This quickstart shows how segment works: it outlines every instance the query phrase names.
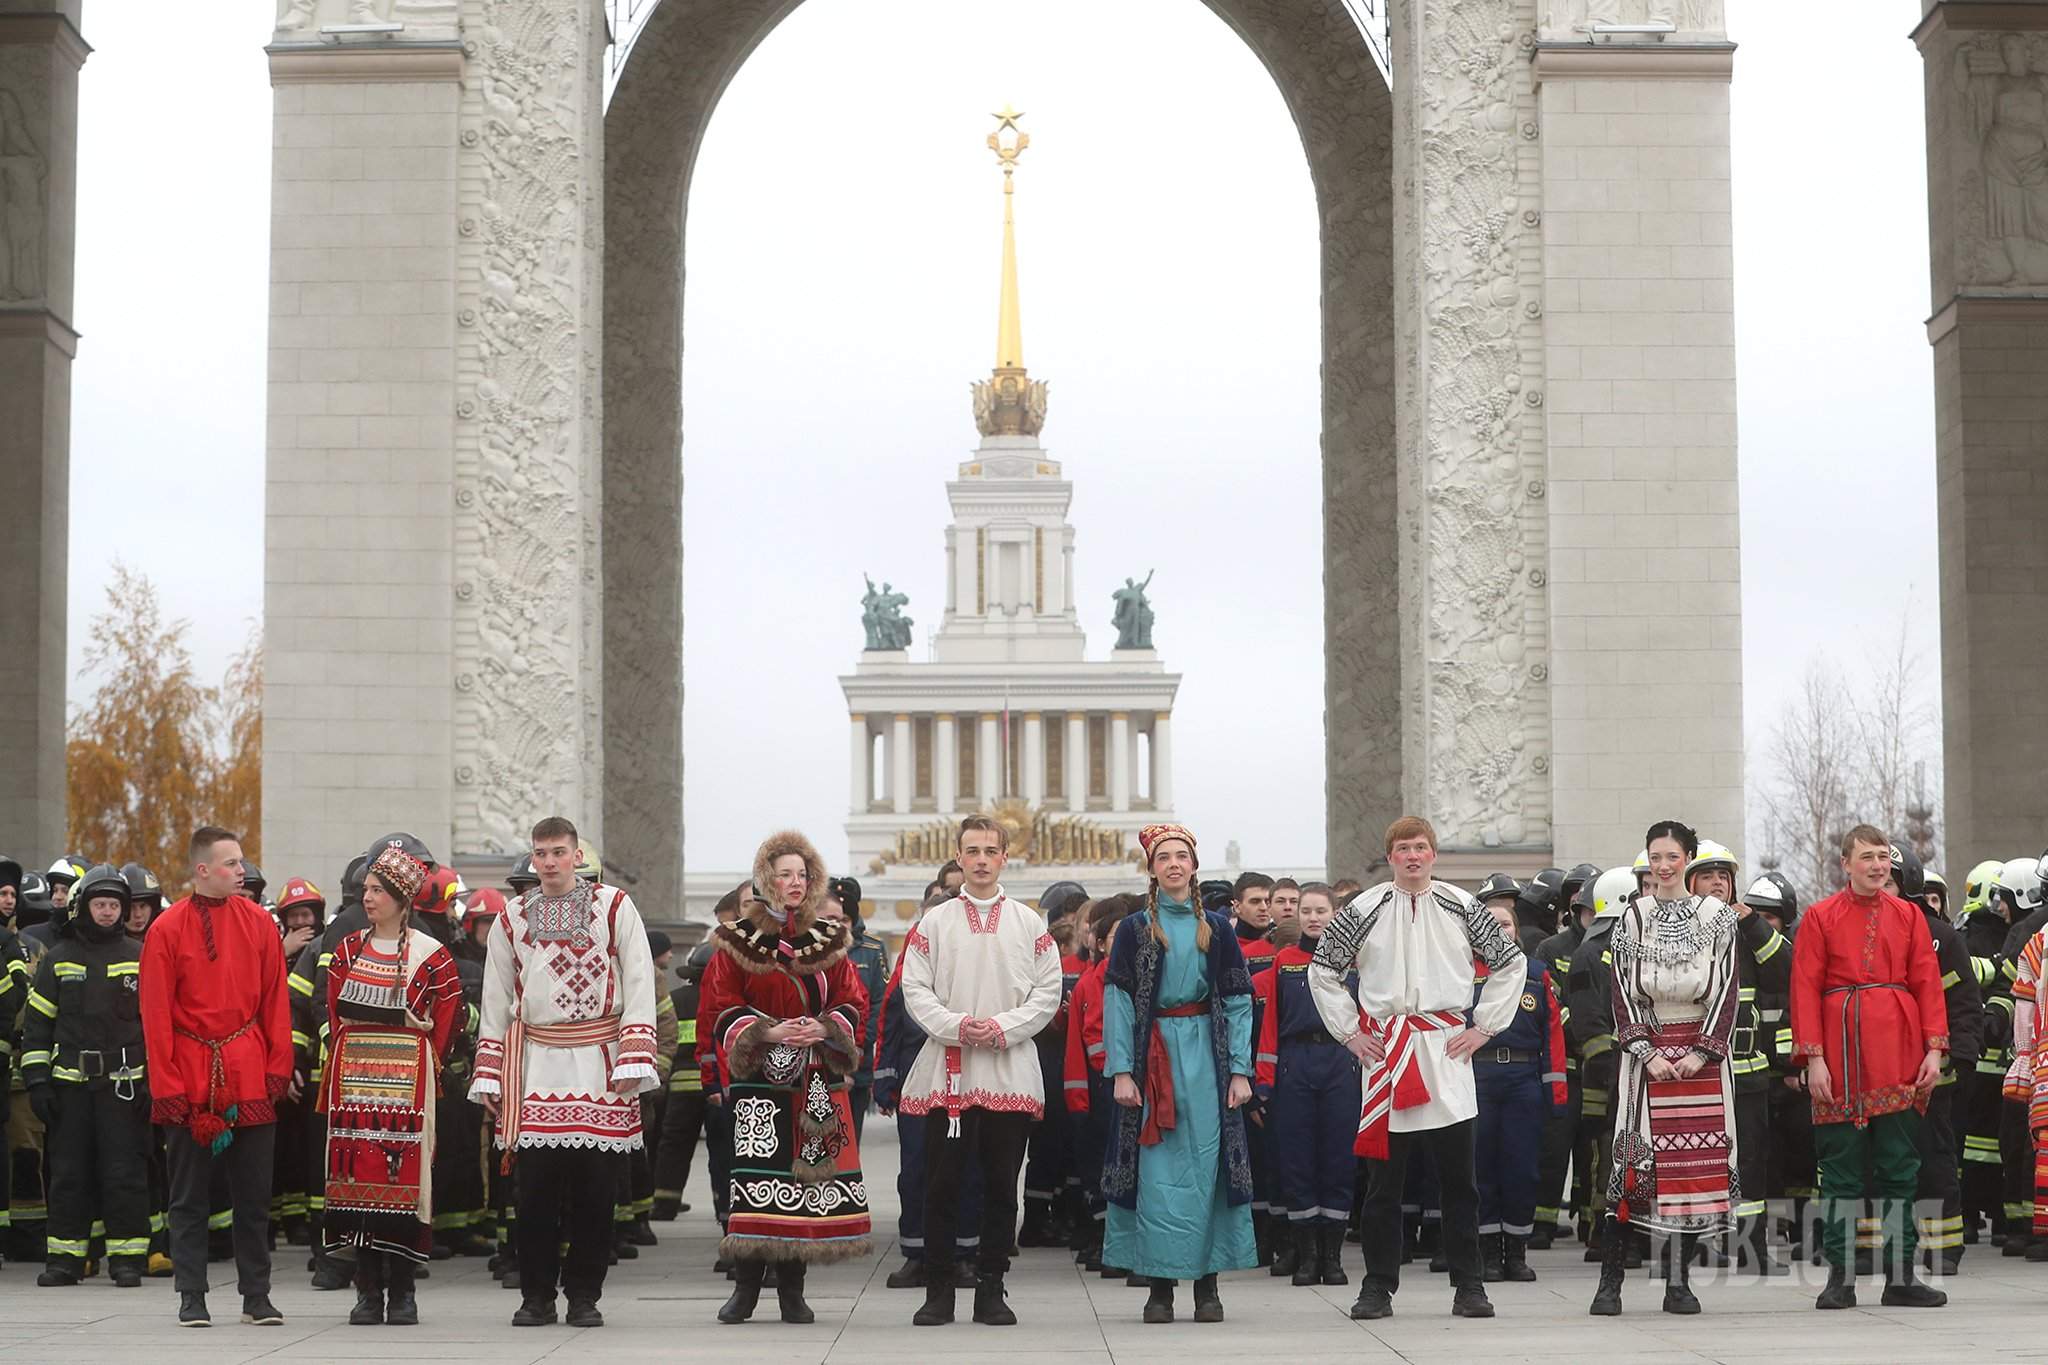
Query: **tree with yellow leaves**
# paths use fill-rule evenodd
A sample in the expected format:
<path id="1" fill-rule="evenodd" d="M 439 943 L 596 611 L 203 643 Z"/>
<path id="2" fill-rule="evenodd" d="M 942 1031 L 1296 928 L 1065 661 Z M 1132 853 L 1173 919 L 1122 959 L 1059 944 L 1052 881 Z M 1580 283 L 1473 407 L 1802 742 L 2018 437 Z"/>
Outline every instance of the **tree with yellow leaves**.
<path id="1" fill-rule="evenodd" d="M 182 882 L 189 834 L 202 823 L 223 823 L 242 832 L 245 852 L 256 858 L 260 847 L 260 642 L 253 639 L 231 666 L 224 688 L 206 687 L 197 677 L 186 642 L 188 621 L 166 622 L 153 583 L 117 563 L 107 593 L 107 607 L 92 619 L 84 662 L 96 688 L 71 717 L 67 740 L 70 846 L 118 863 L 136 859 L 158 874 L 168 890 Z"/>

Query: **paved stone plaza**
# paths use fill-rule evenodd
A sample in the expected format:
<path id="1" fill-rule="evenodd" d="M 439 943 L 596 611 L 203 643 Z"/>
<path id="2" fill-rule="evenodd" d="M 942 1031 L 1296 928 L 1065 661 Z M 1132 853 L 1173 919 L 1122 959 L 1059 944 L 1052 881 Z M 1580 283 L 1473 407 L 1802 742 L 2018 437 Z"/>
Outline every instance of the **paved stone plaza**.
<path id="1" fill-rule="evenodd" d="M 1817 1281 L 1728 1287 L 1695 1278 L 1706 1312 L 1688 1321 L 1657 1312 L 1661 1288 L 1631 1274 L 1623 1319 L 1594 1321 L 1585 1315 L 1596 1272 L 1575 1251 L 1532 1254 L 1540 1283 L 1489 1287 L 1501 1315 L 1492 1321 L 1453 1320 L 1445 1280 L 1422 1272 L 1405 1281 L 1394 1318 L 1369 1325 L 1349 1321 L 1359 1251 L 1346 1247 L 1353 1288 L 1296 1289 L 1259 1271 L 1225 1279 L 1226 1324 L 1196 1327 L 1183 1286 L 1180 1322 L 1156 1328 L 1139 1323 L 1143 1292 L 1076 1272 L 1065 1252 L 1027 1251 L 1011 1275 L 1011 1300 L 1022 1321 L 1015 1329 L 980 1328 L 965 1321 L 971 1298 L 961 1295 L 962 1323 L 948 1329 L 915 1331 L 908 1322 L 922 1292 L 888 1290 L 882 1279 L 897 1262 L 891 1238 L 877 1238 L 890 1254 L 812 1272 L 809 1288 L 818 1323 L 794 1328 L 775 1320 L 771 1290 L 755 1323 L 723 1328 L 712 1320 L 727 1283 L 708 1271 L 714 1247 L 704 1177 L 698 1170 L 682 1221 L 659 1226 L 663 1244 L 613 1271 L 602 1303 L 610 1324 L 599 1332 L 509 1327 L 518 1295 L 496 1287 L 479 1259 L 437 1263 L 419 1287 L 423 1324 L 416 1328 L 349 1328 L 343 1321 L 353 1295 L 306 1290 L 302 1250 L 280 1251 L 276 1301 L 288 1319 L 281 1330 L 241 1326 L 231 1291 L 210 1295 L 217 1326 L 207 1331 L 177 1330 L 169 1281 L 149 1281 L 141 1291 L 116 1292 L 103 1278 L 71 1291 L 37 1290 L 31 1268 L 10 1264 L 0 1275 L 0 1358 L 63 1362 L 209 1363 L 416 1360 L 539 1362 L 643 1361 L 892 1363 L 936 1349 L 999 1357 L 1004 1365 L 1266 1358 L 1302 1365 L 1323 1361 L 1548 1361 L 1882 1363 L 1951 1360 L 2040 1360 L 2048 1318 L 2048 1267 L 1970 1252 L 1946 1310 L 1819 1313 L 1810 1308 Z M 891 1123 L 875 1122 L 867 1164 L 880 1224 L 893 1228 L 896 1149 Z M 1875 1305 L 1877 1288 L 1866 1280 L 1866 1304 Z"/>

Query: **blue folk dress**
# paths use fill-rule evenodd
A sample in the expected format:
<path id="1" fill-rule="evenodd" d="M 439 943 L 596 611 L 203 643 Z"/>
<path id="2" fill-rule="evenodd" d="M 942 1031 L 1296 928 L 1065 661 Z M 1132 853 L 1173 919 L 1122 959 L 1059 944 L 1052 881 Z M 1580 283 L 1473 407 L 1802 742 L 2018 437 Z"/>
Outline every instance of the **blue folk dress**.
<path id="1" fill-rule="evenodd" d="M 1172 1066 L 1177 1121 L 1159 1143 L 1138 1149 L 1135 1209 L 1109 1203 L 1103 1261 L 1155 1279 L 1192 1279 L 1220 1272 L 1255 1267 L 1257 1257 L 1249 1204 L 1232 1202 L 1225 1165 L 1221 1100 L 1228 1077 L 1219 1077 L 1210 1014 L 1156 1020 Z M 1158 1005 L 1162 1011 L 1207 1000 L 1211 994 L 1209 959 L 1197 948 L 1195 906 L 1175 903 L 1161 895 L 1159 902 L 1167 946 L 1159 976 Z M 1135 1073 L 1137 1007 L 1127 989 L 1107 983 L 1103 1001 L 1106 1074 Z M 1225 998 L 1224 1012 L 1230 1073 L 1251 1077 L 1251 996 L 1240 994 Z M 1136 933 L 1149 934 L 1148 914 L 1141 912 L 1126 922 Z"/>

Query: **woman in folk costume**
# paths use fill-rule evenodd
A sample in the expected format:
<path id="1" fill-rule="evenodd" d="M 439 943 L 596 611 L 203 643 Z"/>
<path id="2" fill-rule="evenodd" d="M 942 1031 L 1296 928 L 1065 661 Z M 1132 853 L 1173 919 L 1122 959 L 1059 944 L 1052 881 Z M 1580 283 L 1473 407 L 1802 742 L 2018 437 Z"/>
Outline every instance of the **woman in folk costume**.
<path id="1" fill-rule="evenodd" d="M 410 925 L 411 906 L 427 876 L 426 866 L 400 848 L 387 847 L 370 866 L 361 897 L 370 925 L 339 942 L 326 977 L 328 1015 L 333 1033 L 319 1102 L 327 1120 L 325 1205 L 322 1226 L 327 1253 L 356 1259 L 357 1304 L 348 1317 L 351 1325 L 416 1325 L 415 1272 L 432 1247 L 431 1205 L 438 1071 L 445 1058 L 463 1001 L 457 964 L 443 944 Z"/>
<path id="2" fill-rule="evenodd" d="M 1194 885 L 1196 838 L 1180 825 L 1154 825 L 1141 830 L 1140 841 L 1152 878 L 1144 909 L 1121 922 L 1112 943 L 1103 992 L 1105 1067 L 1119 1108 L 1104 1163 L 1102 1185 L 1108 1205 L 1103 1259 L 1153 1281 L 1143 1321 L 1171 1322 L 1175 1280 L 1194 1279 L 1196 1322 L 1222 1321 L 1217 1272 L 1254 1267 L 1258 1258 L 1251 1217 L 1252 1177 L 1242 1107 L 1252 1099 L 1251 982 L 1229 918 L 1200 910 Z"/>
<path id="3" fill-rule="evenodd" d="M 864 989 L 847 954 L 852 939 L 847 924 L 817 917 L 827 891 L 825 867 L 814 847 L 800 834 L 786 830 L 761 844 L 754 863 L 753 894 L 736 920 L 714 931 L 718 951 L 703 977 L 700 1016 L 712 1019 L 715 1051 L 727 1083 L 732 1137 L 730 1214 L 720 1251 L 733 1262 L 736 1288 L 717 1316 L 722 1323 L 745 1322 L 757 1304 L 769 1262 L 777 1262 L 778 1302 L 784 1322 L 809 1323 L 815 1319 L 803 1296 L 807 1264 L 863 1256 L 869 1249 L 870 1220 L 850 1110 L 849 1081 L 861 1062 L 860 1031 L 867 1009 Z"/>
<path id="4" fill-rule="evenodd" d="M 1741 1192 L 1736 1163 L 1733 1093 L 1727 1062 L 1738 1006 L 1737 910 L 1715 897 L 1686 894 L 1683 871 L 1699 849 L 1697 834 L 1684 824 L 1663 820 L 1648 830 L 1649 880 L 1624 909 L 1610 937 L 1616 1041 L 1622 1054 L 1616 1088 L 1615 1133 L 1608 1192 L 1610 1222 L 1602 1233 L 1603 1267 L 1591 1314 L 1617 1316 L 1630 1226 L 1669 1236 L 1664 1312 L 1697 1314 L 1700 1305 L 1688 1286 L 1688 1269 L 1697 1239 L 1730 1231 Z"/>

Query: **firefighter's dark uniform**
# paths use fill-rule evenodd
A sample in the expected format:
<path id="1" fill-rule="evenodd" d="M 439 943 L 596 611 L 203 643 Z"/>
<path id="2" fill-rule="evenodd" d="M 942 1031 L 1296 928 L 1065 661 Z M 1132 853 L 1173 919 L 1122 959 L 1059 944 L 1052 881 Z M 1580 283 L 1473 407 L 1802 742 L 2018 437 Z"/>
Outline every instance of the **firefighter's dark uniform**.
<path id="1" fill-rule="evenodd" d="M 1933 911 L 1923 906 L 1942 977 L 1951 1045 L 1943 1060 L 1942 1075 L 1931 1095 L 1919 1132 L 1920 1170 L 1917 1194 L 1919 1245 L 1931 1264 L 1946 1274 L 1954 1273 L 1963 1252 L 1963 1207 L 1955 1124 L 1955 1102 L 1961 1077 L 1973 1074 L 1981 1047 L 1983 1009 L 1970 953 L 1960 932 Z M 1938 1200 L 1939 1214 L 1929 1213 Z"/>
<path id="2" fill-rule="evenodd" d="M 1761 1275 L 1782 1271 L 1766 1255 L 1769 1218 L 1771 1101 L 1774 1078 L 1770 1048 L 1790 990 L 1792 952 L 1789 941 L 1761 914 L 1750 912 L 1739 922 L 1737 951 L 1739 996 L 1736 1024 L 1729 1052 L 1741 1198 L 1735 1210 L 1738 1220 L 1736 1253 L 1739 1266 Z M 1768 1006 L 1773 1018 L 1763 1017 Z"/>
<path id="3" fill-rule="evenodd" d="M 43 957 L 27 999 L 20 1056 L 22 1081 L 32 1101 L 47 1093 L 50 1119 L 47 1144 L 49 1175 L 46 1258 L 50 1272 L 77 1277 L 88 1259 L 95 1215 L 104 1221 L 110 1271 L 139 1278 L 148 1260 L 150 1228 L 146 1153 L 150 1139 L 148 1087 L 139 1000 L 140 945 L 116 923 L 109 938 L 95 942 L 74 926 Z"/>

